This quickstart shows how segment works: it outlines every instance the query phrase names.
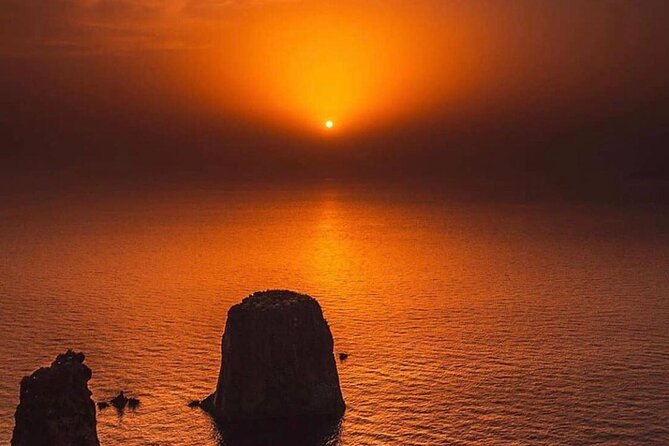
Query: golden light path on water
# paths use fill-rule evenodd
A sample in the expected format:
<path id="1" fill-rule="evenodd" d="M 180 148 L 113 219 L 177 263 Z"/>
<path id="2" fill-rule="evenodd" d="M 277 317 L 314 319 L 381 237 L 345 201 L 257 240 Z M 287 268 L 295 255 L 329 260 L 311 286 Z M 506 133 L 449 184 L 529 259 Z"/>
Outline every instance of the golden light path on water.
<path id="1" fill-rule="evenodd" d="M 20 378 L 69 347 L 84 351 L 94 375 L 90 384 L 95 400 L 108 398 L 121 389 L 142 398 L 140 409 L 120 417 L 110 410 L 98 414 L 101 444 L 215 445 L 219 436 L 207 416 L 186 406 L 190 399 L 206 396 L 215 386 L 220 362 L 220 341 L 228 308 L 252 291 L 276 287 L 294 289 L 314 295 L 320 301 L 335 338 L 335 350 L 350 353 L 349 359 L 337 366 L 348 407 L 338 439 L 343 445 L 562 444 L 662 445 L 669 441 L 665 420 L 669 417 L 667 302 L 669 261 L 666 218 L 642 209 L 589 208 L 562 206 L 466 205 L 450 203 L 434 195 L 319 186 L 271 191 L 170 193 L 109 198 L 86 196 L 53 199 L 2 208 L 0 222 L 0 353 L 4 364 L 0 385 L 0 443 L 9 443 Z"/>

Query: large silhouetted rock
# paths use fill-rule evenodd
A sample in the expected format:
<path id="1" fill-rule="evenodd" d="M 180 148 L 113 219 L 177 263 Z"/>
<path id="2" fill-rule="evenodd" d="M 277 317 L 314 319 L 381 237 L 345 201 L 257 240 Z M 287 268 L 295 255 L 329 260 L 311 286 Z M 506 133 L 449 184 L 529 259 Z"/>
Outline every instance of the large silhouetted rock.
<path id="1" fill-rule="evenodd" d="M 11 446 L 98 446 L 99 442 L 96 430 L 96 417 L 95 406 L 87 385 L 92 372 L 84 363 L 84 354 L 68 351 L 57 357 L 50 367 L 41 368 L 22 379 L 20 389 L 20 401 L 15 414 L 15 426 L 11 442 Z"/>
<path id="2" fill-rule="evenodd" d="M 213 401 L 213 407 L 208 407 L 219 421 L 257 421 L 274 419 L 315 416 L 341 416 L 346 408 L 341 393 L 333 350 L 333 338 L 317 301 L 309 296 L 287 291 L 274 290 L 255 293 L 230 309 L 222 342 L 222 364 L 216 392 L 213 398 L 203 401 L 204 408 Z"/>

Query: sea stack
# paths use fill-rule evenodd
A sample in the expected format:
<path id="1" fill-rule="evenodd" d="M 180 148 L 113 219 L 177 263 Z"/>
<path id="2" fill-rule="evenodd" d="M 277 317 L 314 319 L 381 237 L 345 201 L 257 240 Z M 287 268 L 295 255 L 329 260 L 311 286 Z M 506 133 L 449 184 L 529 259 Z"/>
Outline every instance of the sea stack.
<path id="1" fill-rule="evenodd" d="M 20 401 L 15 414 L 15 426 L 11 442 L 11 446 L 98 446 L 99 442 L 96 429 L 96 409 L 87 384 L 92 375 L 91 370 L 84 363 L 85 355 L 68 350 L 65 354 L 58 355 L 50 367 L 40 368 L 32 374 L 23 378 L 20 387 Z"/>
<path id="2" fill-rule="evenodd" d="M 333 350 L 333 338 L 318 302 L 310 296 L 282 290 L 271 290 L 252 294 L 240 303 L 230 308 L 222 341 L 222 362 L 213 407 L 209 407 L 216 419 L 223 422 L 247 422 L 316 416 L 342 416 L 345 406 L 340 387 Z"/>

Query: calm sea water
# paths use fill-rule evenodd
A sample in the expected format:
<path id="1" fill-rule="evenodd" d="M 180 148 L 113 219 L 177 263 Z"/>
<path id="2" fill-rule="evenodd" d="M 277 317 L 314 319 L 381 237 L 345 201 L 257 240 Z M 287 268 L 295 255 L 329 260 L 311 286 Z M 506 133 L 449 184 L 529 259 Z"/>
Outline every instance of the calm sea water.
<path id="1" fill-rule="evenodd" d="M 111 409 L 98 414 L 98 428 L 102 445 L 218 445 L 218 433 L 207 416 L 186 406 L 188 400 L 205 396 L 215 387 L 220 361 L 220 341 L 228 308 L 252 291 L 279 287 L 310 293 L 320 301 L 333 332 L 336 350 L 351 354 L 338 368 L 348 409 L 337 440 L 344 445 L 669 445 L 669 214 L 662 209 L 553 205 L 456 204 L 425 193 L 385 193 L 327 185 L 271 192 L 233 191 L 104 196 L 86 195 L 11 201 L 0 209 L 0 444 L 9 443 L 20 379 L 67 348 L 84 351 L 94 374 L 90 384 L 95 400 L 109 398 L 121 389 L 142 398 L 140 409 L 120 417 Z"/>

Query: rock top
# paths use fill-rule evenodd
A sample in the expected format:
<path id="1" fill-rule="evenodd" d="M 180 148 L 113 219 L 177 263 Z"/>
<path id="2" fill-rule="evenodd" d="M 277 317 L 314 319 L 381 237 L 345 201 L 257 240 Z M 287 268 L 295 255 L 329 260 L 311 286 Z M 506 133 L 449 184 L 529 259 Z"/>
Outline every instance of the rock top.
<path id="1" fill-rule="evenodd" d="M 318 305 L 318 302 L 313 298 L 307 295 L 285 290 L 268 290 L 254 293 L 243 299 L 241 303 L 231 307 L 236 311 L 275 311 L 290 310 L 300 305 Z"/>
<path id="2" fill-rule="evenodd" d="M 95 406 L 87 384 L 92 375 L 91 370 L 84 363 L 85 355 L 69 350 L 63 354 L 58 355 L 50 367 L 41 368 L 22 379 L 20 389 L 20 401 L 15 414 L 15 426 L 11 442 L 11 446 L 98 446 L 99 442 L 96 430 L 96 415 Z"/>
<path id="3" fill-rule="evenodd" d="M 252 294 L 230 309 L 222 342 L 222 363 L 218 383 L 211 410 L 218 421 L 256 421 L 287 418 L 303 418 L 309 416 L 342 415 L 345 409 L 344 401 L 341 393 L 333 350 L 333 338 L 317 301 L 309 296 L 285 290 L 270 290 Z"/>

